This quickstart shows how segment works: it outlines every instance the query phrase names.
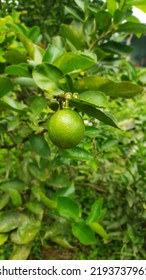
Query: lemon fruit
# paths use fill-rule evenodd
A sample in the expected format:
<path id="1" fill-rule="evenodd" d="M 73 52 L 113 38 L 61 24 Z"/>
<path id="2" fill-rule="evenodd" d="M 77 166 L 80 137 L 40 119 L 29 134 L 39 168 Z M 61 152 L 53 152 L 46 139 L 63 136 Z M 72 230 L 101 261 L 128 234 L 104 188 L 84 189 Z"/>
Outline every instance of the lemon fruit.
<path id="1" fill-rule="evenodd" d="M 49 121 L 48 126 L 48 130 L 50 139 L 52 143 L 61 148 L 71 148 L 76 146 L 82 139 L 84 135 L 85 128 L 83 120 L 80 115 L 76 112 L 71 110 L 72 109 L 62 109 L 53 114 Z"/>

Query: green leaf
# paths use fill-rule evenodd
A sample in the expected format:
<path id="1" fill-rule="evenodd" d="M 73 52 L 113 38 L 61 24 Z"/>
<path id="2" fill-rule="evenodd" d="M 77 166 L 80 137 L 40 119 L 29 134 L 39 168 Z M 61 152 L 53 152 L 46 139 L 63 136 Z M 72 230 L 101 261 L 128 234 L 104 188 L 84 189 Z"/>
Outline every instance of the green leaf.
<path id="1" fill-rule="evenodd" d="M 13 84 L 12 83 L 8 78 L 4 77 L 0 77 L 0 98 L 7 94 L 8 93 L 12 91 L 13 91 Z"/>
<path id="2" fill-rule="evenodd" d="M 37 86 L 33 79 L 28 77 L 20 77 L 13 79 L 13 83 L 17 85 L 28 87 L 31 87 L 36 88 Z"/>
<path id="3" fill-rule="evenodd" d="M 86 221 L 87 224 L 89 225 L 94 222 L 96 222 L 100 220 L 102 216 L 102 210 L 103 202 L 103 198 L 98 199 L 93 205 L 92 204 L 91 210 Z"/>
<path id="4" fill-rule="evenodd" d="M 12 254 L 10 256 L 9 260 L 26 260 L 28 257 L 30 253 L 32 247 L 32 243 L 30 243 L 32 242 L 28 243 L 24 245 L 18 245 L 14 244 Z"/>
<path id="5" fill-rule="evenodd" d="M 104 51 L 108 51 L 119 54 L 125 54 L 123 55 L 127 54 L 126 55 L 131 53 L 133 50 L 134 49 L 130 46 L 117 42 L 113 41 L 110 41 L 106 43 L 101 45 L 101 46 Z"/>
<path id="6" fill-rule="evenodd" d="M 34 97 L 30 97 L 29 102 L 30 102 L 31 110 L 32 110 L 34 115 L 36 116 L 40 115 L 45 108 L 47 104 L 47 101 L 45 97 L 43 96 L 32 96 Z"/>
<path id="7" fill-rule="evenodd" d="M 22 202 L 22 198 L 19 192 L 15 189 L 9 188 L 9 194 L 11 199 L 14 206 L 19 207 L 21 206 Z"/>
<path id="8" fill-rule="evenodd" d="M 5 192 L 9 192 L 10 189 L 13 189 L 19 192 L 21 192 L 27 189 L 28 188 L 24 182 L 17 180 L 9 180 L 11 181 L 6 181 L 1 183 L 0 185 L 0 189 L 4 191 Z"/>
<path id="9" fill-rule="evenodd" d="M 24 109 L 28 108 L 22 101 L 20 102 L 16 101 L 12 98 L 6 95 L 7 96 L 3 96 L 2 101 L 5 103 L 10 107 L 17 111 L 26 110 Z"/>
<path id="10" fill-rule="evenodd" d="M 10 51 L 6 51 L 4 54 L 4 57 L 8 63 L 12 64 L 16 64 L 25 63 L 27 62 L 27 56 L 17 51 L 13 50 L 8 50 Z"/>
<path id="11" fill-rule="evenodd" d="M 33 213 L 37 215 L 42 216 L 43 214 L 43 206 L 39 202 L 35 200 L 36 201 L 29 201 L 26 203 L 26 207 Z"/>
<path id="12" fill-rule="evenodd" d="M 146 33 L 146 24 L 140 23 L 131 22 L 128 22 L 124 23 L 120 25 L 119 26 L 117 32 L 122 32 L 135 34 L 138 33 L 143 34 L 141 33 Z"/>
<path id="13" fill-rule="evenodd" d="M 11 65 L 5 68 L 5 73 L 9 75 L 11 75 L 23 77 L 31 77 L 30 72 L 29 72 L 27 64 L 21 64 L 17 65 L 17 64 L 15 65 Z"/>
<path id="14" fill-rule="evenodd" d="M 87 114 L 88 116 L 93 117 L 107 124 L 108 125 L 118 128 L 118 127 L 113 117 L 114 116 L 109 115 L 109 114 L 102 111 L 90 105 L 88 105 L 85 103 L 81 101 L 76 99 L 72 99 L 71 102 L 76 108 L 83 112 Z"/>
<path id="15" fill-rule="evenodd" d="M 132 83 L 128 81 L 124 81 L 117 83 L 114 82 L 109 80 L 109 79 L 102 77 L 95 76 L 92 76 L 88 77 L 82 78 L 77 81 L 74 86 L 75 91 L 80 92 L 88 90 L 99 90 L 112 97 L 116 98 L 120 97 L 127 98 L 132 98 L 137 95 L 143 92 L 143 87 L 140 86 L 136 84 Z"/>
<path id="16" fill-rule="evenodd" d="M 29 139 L 31 147 L 32 150 L 40 156 L 40 157 L 48 159 L 46 158 L 50 157 L 50 149 L 47 142 L 46 141 L 43 137 L 36 135 L 31 135 Z"/>
<path id="17" fill-rule="evenodd" d="M 74 247 L 72 246 L 71 246 L 69 242 L 64 236 L 60 235 L 58 236 L 51 237 L 51 240 L 61 246 L 68 249 L 72 249 Z"/>
<path id="18" fill-rule="evenodd" d="M 0 212 L 0 233 L 5 233 L 13 230 L 17 228 L 24 219 L 25 217 L 23 213 L 15 211 L 16 210 L 7 210 L 9 211 L 4 211 Z"/>
<path id="19" fill-rule="evenodd" d="M 86 161 L 92 159 L 93 157 L 88 151 L 79 147 L 75 147 L 75 148 L 63 150 L 60 151 L 61 156 L 69 158 L 75 160 L 79 160 L 83 161 L 81 160 Z"/>
<path id="20" fill-rule="evenodd" d="M 73 26 L 64 24 L 61 24 L 59 33 L 70 42 L 74 45 L 76 49 L 80 50 L 84 49 L 85 45 L 86 45 L 82 31 L 79 30 Z"/>
<path id="21" fill-rule="evenodd" d="M 32 216 L 28 217 L 27 215 L 27 218 L 19 226 L 17 230 L 12 232 L 10 237 L 12 242 L 20 245 L 22 244 L 26 244 L 33 240 L 40 230 L 40 224 L 41 226 L 40 219 L 39 221 L 36 217 Z"/>
<path id="22" fill-rule="evenodd" d="M 79 21 L 83 22 L 83 17 L 82 19 L 81 13 L 80 13 L 76 10 L 71 7 L 67 6 L 65 6 L 65 10 L 66 12 L 71 14 L 75 20 L 76 19 Z"/>
<path id="23" fill-rule="evenodd" d="M 106 0 L 107 4 L 107 6 L 109 13 L 113 15 L 117 8 L 117 1 L 113 0 Z"/>
<path id="24" fill-rule="evenodd" d="M 50 209 L 56 209 L 56 201 L 52 200 L 46 196 L 43 192 L 41 188 L 37 187 L 32 187 L 32 192 L 34 196 L 39 200 L 37 201 L 44 202 L 42 203 Z"/>
<path id="25" fill-rule="evenodd" d="M 102 85 L 100 88 L 104 93 L 112 97 L 116 98 L 120 97 L 125 98 L 132 98 L 137 95 L 142 93 L 144 89 L 140 86 L 136 84 L 132 83 L 128 81 L 121 81 L 123 82 L 116 83 L 110 82 L 105 85 Z"/>
<path id="26" fill-rule="evenodd" d="M 105 230 L 104 229 L 99 223 L 95 222 L 94 222 L 90 224 L 91 229 L 97 233 L 104 239 L 108 239 L 109 237 Z"/>
<path id="27" fill-rule="evenodd" d="M 98 107 L 107 107 L 107 103 L 108 101 L 106 96 L 103 92 L 99 91 L 93 91 L 89 90 L 89 91 L 82 92 L 79 96 L 80 99 L 89 103 L 90 104 L 92 104 Z"/>
<path id="28" fill-rule="evenodd" d="M 77 223 L 72 226 L 72 232 L 73 234 L 82 244 L 87 245 L 91 245 L 96 243 L 96 239 L 94 233 L 89 226 L 82 222 L 81 223 Z"/>
<path id="29" fill-rule="evenodd" d="M 9 236 L 8 234 L 4 233 L 0 233 L 0 246 L 4 244 L 7 240 Z"/>
<path id="30" fill-rule="evenodd" d="M 91 57 L 90 55 L 78 52 L 67 52 L 69 53 L 65 53 L 59 57 L 54 61 L 54 65 L 56 65 L 63 73 L 67 74 L 77 73 L 81 71 L 81 70 L 85 70 L 90 68 L 96 64 L 97 62 L 97 60 L 96 55 L 95 55 Z"/>
<path id="31" fill-rule="evenodd" d="M 10 198 L 8 193 L 3 193 L 5 194 L 1 194 L 0 199 L 0 210 L 2 210 L 8 203 Z"/>
<path id="32" fill-rule="evenodd" d="M 23 33 L 17 32 L 17 35 L 19 39 L 22 43 L 24 46 L 30 57 L 30 58 L 34 59 L 35 46 L 32 41 L 28 38 Z"/>
<path id="33" fill-rule="evenodd" d="M 80 210 L 78 205 L 71 199 L 67 197 L 58 197 L 57 200 L 57 209 L 60 215 L 64 217 L 69 219 L 70 218 L 74 218 L 72 219 L 77 220 L 79 218 L 80 214 Z"/>
<path id="34" fill-rule="evenodd" d="M 61 49 L 52 44 L 49 44 L 44 54 L 43 58 L 43 62 L 49 63 L 52 64 L 57 57 L 61 55 L 62 55 L 63 51 L 63 49 Z"/>
<path id="35" fill-rule="evenodd" d="M 43 63 L 38 65 L 34 68 L 34 69 L 32 73 L 34 81 L 38 87 L 42 89 L 47 91 L 52 94 L 58 94 L 62 93 L 62 91 L 59 86 L 58 80 L 63 76 L 62 72 L 56 67 L 53 65 L 45 63 Z"/>
<path id="36" fill-rule="evenodd" d="M 107 30 L 109 27 L 111 23 L 111 18 L 112 18 L 111 14 L 106 11 L 101 11 L 103 10 L 99 11 L 96 15 L 96 19 L 97 29 L 103 31 L 107 31 Z"/>
<path id="37" fill-rule="evenodd" d="M 55 193 L 55 198 L 60 197 L 58 196 L 68 197 L 72 197 L 75 192 L 75 187 L 73 182 L 70 182 L 70 185 L 67 187 L 62 188 L 57 190 Z"/>

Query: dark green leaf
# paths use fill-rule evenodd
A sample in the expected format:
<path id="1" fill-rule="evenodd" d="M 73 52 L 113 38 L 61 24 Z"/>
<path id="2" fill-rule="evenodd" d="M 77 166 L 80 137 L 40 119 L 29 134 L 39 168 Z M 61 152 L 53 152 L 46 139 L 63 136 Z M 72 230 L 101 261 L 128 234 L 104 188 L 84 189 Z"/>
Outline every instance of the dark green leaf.
<path id="1" fill-rule="evenodd" d="M 3 193 L 5 194 L 1 194 L 0 201 L 0 210 L 2 210 L 8 203 L 10 198 L 8 193 Z"/>
<path id="2" fill-rule="evenodd" d="M 109 115 L 109 114 L 102 111 L 90 105 L 87 105 L 86 103 L 79 101 L 81 100 L 74 99 L 72 100 L 71 101 L 71 102 L 76 108 L 85 113 L 89 116 L 92 117 L 96 118 L 101 121 L 107 124 L 108 125 L 118 128 L 118 127 L 113 117 L 114 116 Z"/>
<path id="3" fill-rule="evenodd" d="M 106 43 L 101 45 L 102 49 L 105 51 L 110 51 L 114 53 L 121 54 L 130 54 L 133 50 L 134 49 L 130 46 L 114 41 L 110 41 Z"/>
<path id="4" fill-rule="evenodd" d="M 112 18 L 111 14 L 106 11 L 99 11 L 96 16 L 97 29 L 103 31 L 107 31 L 107 30 L 109 27 L 111 23 L 111 18 Z"/>
<path id="5" fill-rule="evenodd" d="M 131 22 L 128 22 L 124 23 L 120 25 L 119 26 L 118 30 L 116 31 L 121 32 L 130 33 L 134 34 L 138 33 L 143 34 L 141 33 L 146 33 L 146 24 L 140 23 Z"/>
<path id="6" fill-rule="evenodd" d="M 8 78 L 4 77 L 0 77 L 0 98 L 7 94 L 8 93 L 12 91 L 13 91 L 13 84 L 12 83 Z"/>
<path id="7" fill-rule="evenodd" d="M 46 141 L 43 137 L 36 135 L 31 135 L 29 139 L 30 141 L 31 149 L 41 157 L 43 158 L 47 158 L 50 157 L 50 149 L 47 142 Z"/>
<path id="8" fill-rule="evenodd" d="M 45 97 L 41 96 L 33 96 L 35 97 L 31 97 L 29 100 L 31 108 L 31 111 L 32 109 L 34 115 L 37 116 L 44 110 L 47 104 L 47 101 Z"/>
<path id="9" fill-rule="evenodd" d="M 82 222 L 81 223 L 77 223 L 72 226 L 72 232 L 75 237 L 83 244 L 86 245 L 90 245 L 95 244 L 96 240 L 94 233 L 89 226 Z"/>
<path id="10" fill-rule="evenodd" d="M 4 57 L 8 63 L 13 64 L 25 63 L 27 62 L 27 58 L 26 55 L 23 54 L 17 51 L 13 50 L 8 50 L 10 51 L 6 51 L 4 54 Z"/>
<path id="11" fill-rule="evenodd" d="M 19 207 L 21 206 L 22 202 L 22 198 L 19 192 L 20 191 L 18 191 L 15 189 L 10 188 L 9 190 L 9 194 L 11 199 L 14 206 Z"/>
<path id="12" fill-rule="evenodd" d="M 57 209 L 60 215 L 64 217 L 69 219 L 70 218 L 74 218 L 72 219 L 76 220 L 78 219 L 80 215 L 80 211 L 79 207 L 74 201 L 67 197 L 58 197 L 57 200 Z"/>
<path id="13" fill-rule="evenodd" d="M 13 180 L 9 181 L 6 181 L 1 183 L 0 185 L 0 189 L 4 191 L 5 192 L 9 192 L 9 189 L 13 189 L 19 192 L 20 192 L 27 189 L 28 188 L 24 182 L 17 180 Z"/>

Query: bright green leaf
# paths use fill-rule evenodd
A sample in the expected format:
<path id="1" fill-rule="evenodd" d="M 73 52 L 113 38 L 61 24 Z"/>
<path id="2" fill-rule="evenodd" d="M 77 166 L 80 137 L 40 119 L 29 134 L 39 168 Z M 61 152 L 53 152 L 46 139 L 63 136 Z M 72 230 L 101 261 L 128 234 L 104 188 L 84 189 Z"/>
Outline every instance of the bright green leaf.
<path id="1" fill-rule="evenodd" d="M 82 244 L 87 245 L 91 245 L 96 243 L 96 239 L 94 233 L 90 227 L 82 222 L 81 223 L 77 223 L 72 226 L 72 232 L 73 234 Z"/>
<path id="2" fill-rule="evenodd" d="M 11 199 L 14 206 L 19 207 L 21 206 L 22 202 L 22 198 L 19 192 L 15 189 L 9 188 L 9 194 Z"/>
<path id="3" fill-rule="evenodd" d="M 98 199 L 93 205 L 92 204 L 91 210 L 86 221 L 88 225 L 89 225 L 94 222 L 96 222 L 100 220 L 102 216 L 102 210 L 103 202 L 103 198 Z"/>
<path id="4" fill-rule="evenodd" d="M 93 157 L 88 151 L 79 147 L 74 147 L 76 148 L 68 149 L 60 151 L 60 154 L 64 157 L 65 157 L 75 160 L 73 159 L 77 160 L 86 161 L 92 159 Z"/>
<path id="5" fill-rule="evenodd" d="M 72 219 L 77 220 L 79 218 L 80 214 L 80 210 L 78 205 L 71 199 L 67 197 L 58 197 L 57 200 L 57 209 L 60 215 L 69 219 L 70 218 L 74 218 Z"/>
<path id="6" fill-rule="evenodd" d="M 0 246 L 4 244 L 7 240 L 9 236 L 7 233 L 0 233 Z"/>
<path id="7" fill-rule="evenodd" d="M 13 230 L 17 228 L 20 224 L 21 223 L 22 223 L 25 218 L 25 215 L 22 213 L 18 211 L 10 210 L 6 211 L 1 211 L 0 214 L 0 233 L 5 233 Z"/>
<path id="8" fill-rule="evenodd" d="M 74 45 L 76 48 L 76 49 L 80 50 L 84 49 L 86 43 L 85 42 L 83 33 L 73 26 L 64 24 L 61 24 L 60 29 L 60 35 L 61 35 Z"/>
<path id="9" fill-rule="evenodd" d="M 63 51 L 63 49 L 61 49 L 52 44 L 49 44 L 44 54 L 43 58 L 43 62 L 49 63 L 52 64 L 57 57 L 61 55 L 62 55 Z"/>
<path id="10" fill-rule="evenodd" d="M 107 107 L 107 101 L 108 101 L 106 96 L 103 92 L 99 91 L 92 91 L 94 90 L 90 91 L 91 90 L 83 92 L 79 95 L 79 97 L 80 99 L 85 101 L 98 107 Z"/>
<path id="11" fill-rule="evenodd" d="M 32 245 L 31 241 L 30 243 L 28 243 L 24 245 L 20 245 L 14 244 L 12 254 L 11 254 L 9 259 L 12 260 L 26 260 L 28 257 L 30 253 Z"/>
<path id="12" fill-rule="evenodd" d="M 91 229 L 97 233 L 104 239 L 108 239 L 109 237 L 105 230 L 104 229 L 99 223 L 95 222 L 94 222 L 90 224 Z"/>

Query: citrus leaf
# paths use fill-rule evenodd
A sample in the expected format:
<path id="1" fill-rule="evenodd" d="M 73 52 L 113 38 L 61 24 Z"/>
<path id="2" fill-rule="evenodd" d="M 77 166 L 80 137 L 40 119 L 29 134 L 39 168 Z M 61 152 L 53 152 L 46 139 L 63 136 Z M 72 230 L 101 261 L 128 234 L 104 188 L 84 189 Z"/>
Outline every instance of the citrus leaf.
<path id="1" fill-rule="evenodd" d="M 0 233 L 0 246 L 4 244 L 7 240 L 9 236 L 8 234 L 4 233 Z"/>
<path id="2" fill-rule="evenodd" d="M 92 104 L 98 107 L 107 107 L 107 101 L 108 101 L 106 96 L 103 92 L 99 91 L 93 91 L 89 90 L 89 91 L 82 92 L 79 96 L 80 99 L 89 103 L 90 104 Z"/>
<path id="3" fill-rule="evenodd" d="M 142 93 L 143 91 L 143 87 L 140 86 L 131 82 L 127 81 L 118 82 L 116 83 L 106 78 L 97 76 L 89 76 L 91 77 L 87 77 L 79 79 L 74 85 L 74 87 L 75 91 L 80 92 L 80 93 L 87 90 L 99 90 L 105 93 L 105 94 L 115 98 L 121 97 L 124 98 L 132 98 L 137 95 Z"/>
<path id="4" fill-rule="evenodd" d="M 2 210 L 8 203 L 10 198 L 8 193 L 4 193 L 6 194 L 1 194 L 0 201 L 0 210 Z"/>
<path id="5" fill-rule="evenodd" d="M 79 147 L 75 147 L 75 148 L 64 150 L 63 150 L 59 153 L 64 157 L 70 158 L 74 160 L 74 159 L 79 160 L 87 161 L 88 160 L 92 159 L 93 157 L 88 151 Z"/>
<path id="6" fill-rule="evenodd" d="M 58 80 L 63 76 L 62 72 L 55 66 L 50 64 L 45 63 L 41 63 L 36 66 L 33 71 L 32 74 L 34 81 L 38 87 L 51 93 L 56 95 L 62 93 L 62 91 L 59 86 Z"/>
<path id="7" fill-rule="evenodd" d="M 43 206 L 39 202 L 35 200 L 36 201 L 30 201 L 26 203 L 26 207 L 33 213 L 40 216 L 43 214 Z"/>
<path id="8" fill-rule="evenodd" d="M 44 205 L 50 209 L 56 209 L 56 201 L 53 200 L 49 198 L 45 195 L 41 189 L 42 188 L 36 187 L 32 187 L 32 192 L 34 196 L 39 200 L 37 201 L 43 202 Z"/>
<path id="9" fill-rule="evenodd" d="M 60 215 L 64 217 L 69 219 L 70 218 L 74 218 L 72 219 L 77 220 L 79 218 L 80 214 L 80 210 L 77 204 L 71 199 L 67 197 L 58 197 L 57 200 L 57 209 Z"/>
<path id="10" fill-rule="evenodd" d="M 114 116 L 109 115 L 109 114 L 102 111 L 96 108 L 91 105 L 87 105 L 86 103 L 82 102 L 81 101 L 76 99 L 72 99 L 71 102 L 73 105 L 74 106 L 81 111 L 87 114 L 88 116 L 93 117 L 107 124 L 108 125 L 118 128 L 118 127 L 113 117 Z"/>
<path id="11" fill-rule="evenodd" d="M 16 229 L 25 218 L 25 215 L 22 213 L 12 210 L 7 210 L 9 211 L 4 211 L 0 212 L 0 231 L 1 233 L 5 233 L 13 230 Z"/>
<path id="12" fill-rule="evenodd" d="M 5 68 L 5 73 L 9 75 L 11 75 L 23 77 L 31 77 L 30 73 L 28 69 L 27 65 L 22 64 L 24 65 L 18 64 L 20 65 L 11 65 Z"/>
<path id="13" fill-rule="evenodd" d="M 74 247 L 72 246 L 71 246 L 69 242 L 64 236 L 61 235 L 57 236 L 51 237 L 51 240 L 56 243 L 63 247 L 68 249 L 72 249 Z"/>
<path id="14" fill-rule="evenodd" d="M 13 205 L 17 207 L 21 206 L 22 202 L 22 198 L 19 192 L 15 189 L 9 188 L 9 194 L 12 201 Z"/>
<path id="15" fill-rule="evenodd" d="M 94 222 L 90 224 L 91 229 L 97 233 L 104 239 L 108 239 L 109 237 L 105 230 L 104 229 L 99 223 L 95 222 Z"/>
<path id="16" fill-rule="evenodd" d="M 49 44 L 49 45 L 46 50 L 43 57 L 43 62 L 49 63 L 52 64 L 57 57 L 61 55 L 62 55 L 63 51 L 63 50 L 59 48 L 52 44 Z"/>
<path id="17" fill-rule="evenodd" d="M 50 157 L 50 149 L 47 142 L 46 141 L 43 137 L 36 135 L 31 135 L 29 139 L 31 147 L 32 150 L 41 157 L 44 158 L 48 159 L 46 158 Z"/>
<path id="18" fill-rule="evenodd" d="M 105 51 L 109 51 L 115 53 L 124 55 L 126 54 L 130 54 L 133 50 L 134 49 L 130 46 L 125 45 L 121 43 L 114 41 L 110 41 L 106 43 L 101 45 L 102 49 Z"/>
<path id="19" fill-rule="evenodd" d="M 9 192 L 9 189 L 13 189 L 20 192 L 27 189 L 28 188 L 24 182 L 17 180 L 12 180 L 10 181 L 6 181 L 1 183 L 0 185 L 0 189 L 4 191 L 5 192 Z"/>
<path id="20" fill-rule="evenodd" d="M 123 32 L 133 34 L 139 33 L 142 34 L 142 33 L 146 33 L 146 24 L 140 23 L 131 22 L 128 22 L 124 23 L 120 25 L 119 26 L 117 32 Z"/>
<path id="21" fill-rule="evenodd" d="M 19 52 L 14 50 L 9 50 L 11 51 L 7 51 L 4 53 L 4 57 L 8 63 L 12 64 L 16 64 L 25 63 L 27 62 L 27 56 Z"/>
<path id="22" fill-rule="evenodd" d="M 2 97 L 13 90 L 13 84 L 12 83 L 8 78 L 4 77 L 0 77 L 0 99 Z"/>
<path id="23" fill-rule="evenodd" d="M 72 232 L 75 237 L 83 244 L 86 245 L 90 245 L 95 244 L 96 240 L 94 233 L 91 228 L 87 225 L 85 223 L 81 222 L 82 223 L 77 223 L 72 226 Z"/>
<path id="24" fill-rule="evenodd" d="M 45 97 L 41 96 L 34 96 L 33 98 L 29 99 L 30 104 L 31 108 L 31 111 L 32 109 L 34 115 L 37 116 L 44 110 L 47 104 L 47 101 Z"/>
<path id="25" fill-rule="evenodd" d="M 18 244 L 26 244 L 33 240 L 40 230 L 40 224 L 41 226 L 40 220 L 39 220 L 33 216 L 28 217 L 27 215 L 27 218 L 19 226 L 17 230 L 12 232 L 10 237 L 12 242 Z"/>
<path id="26" fill-rule="evenodd" d="M 102 216 L 102 210 L 103 202 L 103 198 L 98 199 L 93 205 L 92 204 L 91 210 L 86 221 L 87 224 L 89 225 L 94 222 L 96 222 L 100 220 Z"/>
<path id="27" fill-rule="evenodd" d="M 28 257 L 30 253 L 32 245 L 31 241 L 30 243 L 28 243 L 24 245 L 18 245 L 14 244 L 12 254 L 11 254 L 9 259 L 12 260 L 26 260 Z"/>
<path id="28" fill-rule="evenodd" d="M 81 70 L 85 70 L 90 68 L 96 64 L 97 62 L 97 60 L 96 55 L 92 56 L 92 57 L 83 53 L 75 52 L 67 52 L 69 53 L 65 53 L 60 56 L 54 61 L 54 65 L 56 65 L 62 72 L 66 74 L 77 73 L 81 71 Z"/>
<path id="29" fill-rule="evenodd" d="M 59 33 L 76 47 L 76 49 L 80 50 L 84 49 L 86 43 L 85 42 L 84 37 L 81 31 L 80 31 L 73 26 L 70 26 L 65 24 L 61 24 Z"/>

